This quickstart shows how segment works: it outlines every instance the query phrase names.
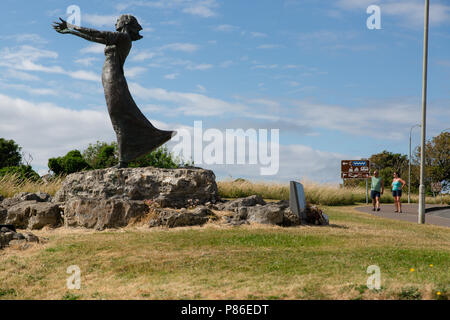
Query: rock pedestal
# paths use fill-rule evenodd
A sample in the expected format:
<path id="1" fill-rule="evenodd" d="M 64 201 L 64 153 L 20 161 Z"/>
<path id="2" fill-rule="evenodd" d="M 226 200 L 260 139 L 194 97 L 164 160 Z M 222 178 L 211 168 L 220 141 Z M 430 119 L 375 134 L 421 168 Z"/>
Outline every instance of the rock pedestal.
<path id="1" fill-rule="evenodd" d="M 55 195 L 53 201 L 58 202 L 65 202 L 64 219 L 66 226 L 79 226 L 98 229 L 121 227 L 126 225 L 133 219 L 137 219 L 148 213 L 148 208 L 144 202 L 150 200 L 156 202 L 160 207 L 177 208 L 183 208 L 194 204 L 199 205 L 209 202 L 214 203 L 219 200 L 218 191 L 213 171 L 197 168 L 162 169 L 150 167 L 144 168 L 111 168 L 75 173 L 68 176 L 64 181 L 62 187 Z"/>

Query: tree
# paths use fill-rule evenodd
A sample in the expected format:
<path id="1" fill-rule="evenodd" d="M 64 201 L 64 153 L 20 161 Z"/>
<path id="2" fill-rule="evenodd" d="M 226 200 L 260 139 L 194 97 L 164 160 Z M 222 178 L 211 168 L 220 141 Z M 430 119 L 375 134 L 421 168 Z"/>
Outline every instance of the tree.
<path id="1" fill-rule="evenodd" d="M 145 155 L 140 157 L 134 161 L 129 164 L 129 167 L 144 167 L 151 166 L 159 168 L 177 168 L 186 164 L 182 163 L 178 158 L 174 158 L 172 154 L 168 150 L 166 146 L 157 149 Z"/>
<path id="2" fill-rule="evenodd" d="M 89 144 L 88 148 L 84 150 L 82 155 L 85 161 L 94 169 L 99 169 L 111 167 L 118 164 L 118 147 L 116 142 L 109 143 L 97 141 L 96 144 Z"/>
<path id="3" fill-rule="evenodd" d="M 19 166 L 21 163 L 22 157 L 20 152 L 21 148 L 21 147 L 16 144 L 13 140 L 7 140 L 3 138 L 0 138 L 0 168 L 6 167 Z"/>
<path id="4" fill-rule="evenodd" d="M 431 192 L 431 182 L 441 182 L 444 190 L 450 187 L 450 132 L 442 132 L 441 134 L 427 141 L 425 145 L 425 185 L 427 192 Z M 420 153 L 421 149 L 419 145 L 415 150 L 413 159 L 415 166 L 420 166 Z"/>
<path id="5" fill-rule="evenodd" d="M 83 158 L 79 150 L 72 150 L 67 153 L 64 157 L 50 158 L 48 162 L 48 166 L 56 175 L 60 175 L 69 174 L 85 170 L 92 169 L 89 165 Z"/>
<path id="6" fill-rule="evenodd" d="M 408 170 L 408 156 L 397 153 L 393 153 L 385 150 L 380 153 L 374 154 L 369 158 L 372 168 L 379 171 L 380 175 L 383 179 L 385 187 L 389 187 L 392 181 L 393 177 L 393 172 L 397 172 L 401 175 L 407 174 Z"/>
<path id="7" fill-rule="evenodd" d="M 6 175 L 14 175 L 20 181 L 30 180 L 33 181 L 38 181 L 41 179 L 38 173 L 33 170 L 31 166 L 32 165 L 19 165 L 21 166 L 16 166 L 4 167 L 0 169 L 0 177 L 2 177 Z"/>

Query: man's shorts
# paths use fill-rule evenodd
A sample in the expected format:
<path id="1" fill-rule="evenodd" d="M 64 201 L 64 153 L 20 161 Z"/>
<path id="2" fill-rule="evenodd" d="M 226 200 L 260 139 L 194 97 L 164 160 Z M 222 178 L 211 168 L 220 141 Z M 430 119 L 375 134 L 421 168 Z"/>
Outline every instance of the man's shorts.
<path id="1" fill-rule="evenodd" d="M 402 195 L 402 190 L 394 190 L 396 191 L 392 191 L 393 198 L 394 197 L 401 197 Z"/>
<path id="2" fill-rule="evenodd" d="M 375 190 L 371 190 L 371 199 L 375 199 L 376 197 L 380 198 L 380 192 Z"/>

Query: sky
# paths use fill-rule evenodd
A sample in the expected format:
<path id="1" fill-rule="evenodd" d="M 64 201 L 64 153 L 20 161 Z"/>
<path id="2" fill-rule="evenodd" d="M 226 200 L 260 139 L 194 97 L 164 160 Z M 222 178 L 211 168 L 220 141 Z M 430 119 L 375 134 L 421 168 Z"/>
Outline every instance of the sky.
<path id="1" fill-rule="evenodd" d="M 68 19 L 67 8 L 72 5 L 80 7 L 81 26 L 112 31 L 120 14 L 133 14 L 143 27 L 143 39 L 135 42 L 125 64 L 125 73 L 132 96 L 147 118 L 159 129 L 193 131 L 195 121 L 201 121 L 203 130 L 216 129 L 224 133 L 229 129 L 279 130 L 278 142 L 270 133 L 268 138 L 279 149 L 279 169 L 272 175 L 261 175 L 262 162 L 238 164 L 195 164 L 213 170 L 219 180 L 240 177 L 260 181 L 276 181 L 305 180 L 323 183 L 340 183 L 340 160 L 367 158 L 384 150 L 408 155 L 410 127 L 421 122 L 421 105 L 424 5 L 422 0 L 257 0 L 250 1 L 226 0 L 185 0 L 123 1 L 101 0 L 79 1 L 44 0 L 38 1 L 2 0 L 0 42 L 0 137 L 15 140 L 30 157 L 32 167 L 41 174 L 47 173 L 48 158 L 61 156 L 74 149 L 82 150 L 95 141 L 115 141 L 115 135 L 107 111 L 101 80 L 104 47 L 70 35 L 59 34 L 51 28 L 51 23 L 60 17 Z M 427 133 L 429 139 L 450 127 L 450 2 L 432 0 L 430 10 Z M 382 29 L 368 29 L 366 21 L 371 15 L 366 10 L 371 5 L 379 5 Z M 420 128 L 412 130 L 413 148 L 420 143 Z M 176 150 L 176 140 L 167 144 L 169 150 Z"/>

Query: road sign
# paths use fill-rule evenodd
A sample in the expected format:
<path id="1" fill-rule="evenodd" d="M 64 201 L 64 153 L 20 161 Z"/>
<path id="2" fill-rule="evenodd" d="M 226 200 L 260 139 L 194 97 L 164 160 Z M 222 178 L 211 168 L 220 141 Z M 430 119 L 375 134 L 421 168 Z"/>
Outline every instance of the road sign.
<path id="1" fill-rule="evenodd" d="M 442 188 L 442 186 L 440 182 L 435 182 L 431 183 L 431 186 L 432 192 L 437 192 L 437 193 L 441 192 Z"/>
<path id="2" fill-rule="evenodd" d="M 366 179 L 370 177 L 370 161 L 368 160 L 342 160 L 341 163 L 341 177 L 344 179 Z"/>

